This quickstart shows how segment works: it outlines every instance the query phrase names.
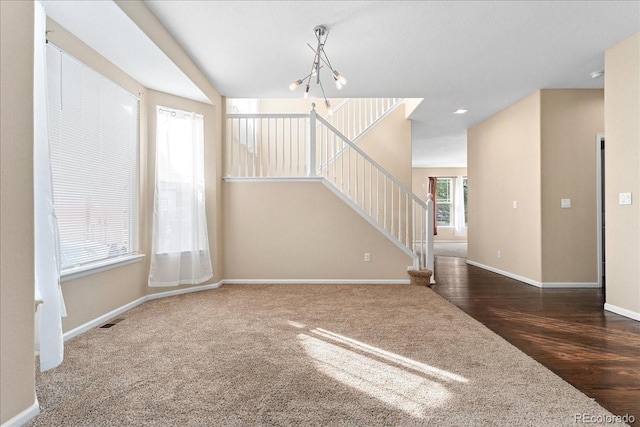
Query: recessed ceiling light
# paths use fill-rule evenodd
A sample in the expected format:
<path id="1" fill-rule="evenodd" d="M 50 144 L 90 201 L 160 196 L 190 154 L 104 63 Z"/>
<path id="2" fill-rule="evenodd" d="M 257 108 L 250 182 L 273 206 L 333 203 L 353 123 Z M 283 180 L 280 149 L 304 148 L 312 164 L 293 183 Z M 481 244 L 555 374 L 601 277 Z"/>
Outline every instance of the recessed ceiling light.
<path id="1" fill-rule="evenodd" d="M 468 112 L 470 110 L 464 109 L 459 109 L 452 114 L 464 114 Z"/>
<path id="2" fill-rule="evenodd" d="M 604 75 L 604 71 L 595 71 L 591 73 L 590 74 L 590 75 L 592 79 L 596 79 L 600 78 Z"/>

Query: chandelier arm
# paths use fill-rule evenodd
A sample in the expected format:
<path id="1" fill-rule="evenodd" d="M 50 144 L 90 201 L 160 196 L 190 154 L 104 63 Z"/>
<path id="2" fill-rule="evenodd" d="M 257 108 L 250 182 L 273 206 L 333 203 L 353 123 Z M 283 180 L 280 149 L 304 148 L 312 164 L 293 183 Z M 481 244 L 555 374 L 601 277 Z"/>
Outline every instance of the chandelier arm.
<path id="1" fill-rule="evenodd" d="M 300 79 L 299 80 L 303 81 L 312 76 L 313 72 L 311 72 L 311 73 L 305 76 Z M 319 66 L 318 71 L 322 68 L 323 68 L 323 66 Z"/>
<path id="2" fill-rule="evenodd" d="M 326 104 L 327 100 L 325 92 L 321 81 L 319 81 L 319 85 L 320 85 L 324 100 Z"/>
<path id="3" fill-rule="evenodd" d="M 326 57 L 326 53 L 323 55 L 325 56 L 327 60 L 320 55 L 319 57 L 322 62 L 331 69 L 332 72 L 335 71 L 332 67 L 331 65 L 328 61 L 328 57 Z M 312 46 L 307 43 L 307 45 L 312 51 L 318 55 L 318 53 Z M 324 53 L 324 50 L 321 51 Z"/>

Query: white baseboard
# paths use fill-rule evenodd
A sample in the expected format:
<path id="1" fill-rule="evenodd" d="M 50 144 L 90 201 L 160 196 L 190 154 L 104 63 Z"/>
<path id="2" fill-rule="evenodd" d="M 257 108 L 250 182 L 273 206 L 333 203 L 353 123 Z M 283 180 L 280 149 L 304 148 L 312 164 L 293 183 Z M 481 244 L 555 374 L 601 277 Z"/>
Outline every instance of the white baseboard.
<path id="1" fill-rule="evenodd" d="M 409 279 L 225 279 L 224 284 L 402 284 L 402 285 L 411 283 Z"/>
<path id="2" fill-rule="evenodd" d="M 0 427 L 18 427 L 22 426 L 27 423 L 39 414 L 40 410 L 37 398 L 32 405 L 4 423 Z"/>
<path id="3" fill-rule="evenodd" d="M 63 340 L 66 341 L 100 325 L 124 312 L 129 310 L 145 302 L 156 299 L 194 292 L 202 291 L 217 288 L 223 283 L 222 281 L 217 283 L 200 286 L 155 293 L 144 296 L 124 305 L 98 317 L 63 334 Z"/>
<path id="4" fill-rule="evenodd" d="M 146 301 L 167 297 L 196 292 L 219 288 L 225 281 L 219 281 L 219 282 L 211 284 L 201 286 L 197 286 L 188 288 L 177 289 L 169 291 L 153 293 L 146 296 Z"/>
<path id="5" fill-rule="evenodd" d="M 580 289 L 595 289 L 603 287 L 596 282 L 542 282 L 541 287 L 551 289 L 573 289 L 571 288 Z"/>
<path id="6" fill-rule="evenodd" d="M 467 259 L 467 264 L 471 265 L 496 273 L 522 282 L 536 287 L 548 289 L 587 289 L 600 288 L 601 286 L 596 282 L 591 283 L 589 282 L 542 282 L 531 279 L 492 267 L 473 261 Z"/>
<path id="7" fill-rule="evenodd" d="M 640 321 L 640 313 L 639 313 L 626 309 L 607 303 L 604 304 L 604 310 L 609 311 L 637 321 Z"/>

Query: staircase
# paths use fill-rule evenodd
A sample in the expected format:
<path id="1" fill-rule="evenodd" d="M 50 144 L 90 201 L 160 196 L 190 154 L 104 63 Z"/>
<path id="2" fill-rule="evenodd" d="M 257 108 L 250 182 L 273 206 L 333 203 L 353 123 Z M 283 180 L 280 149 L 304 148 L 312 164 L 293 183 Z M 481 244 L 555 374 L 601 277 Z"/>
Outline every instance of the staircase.
<path id="1" fill-rule="evenodd" d="M 433 269 L 433 235 L 434 213 L 431 195 L 425 203 L 357 146 L 357 140 L 400 104 L 402 100 L 394 98 L 372 100 L 368 99 L 355 100 L 351 99 L 340 104 L 331 117 L 323 118 L 316 113 L 315 104 L 309 114 L 227 114 L 226 163 L 226 177 L 255 179 L 312 177 L 318 179 L 387 238 L 413 259 L 413 269 Z"/>

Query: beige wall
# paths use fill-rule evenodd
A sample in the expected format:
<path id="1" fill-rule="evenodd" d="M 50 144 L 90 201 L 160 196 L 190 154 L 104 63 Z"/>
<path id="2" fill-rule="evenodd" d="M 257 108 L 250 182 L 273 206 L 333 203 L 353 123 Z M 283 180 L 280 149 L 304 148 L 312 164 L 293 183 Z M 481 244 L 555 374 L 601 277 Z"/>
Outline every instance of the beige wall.
<path id="1" fill-rule="evenodd" d="M 34 277 L 33 170 L 33 54 L 34 32 L 34 7 L 32 2 L 13 2 L 1 1 L 0 6 L 0 117 L 0 189 L 1 193 L 0 218 L 0 425 L 34 404 Z"/>
<path id="2" fill-rule="evenodd" d="M 410 190 L 412 187 L 412 154 L 411 121 L 405 118 L 403 108 L 397 108 L 387 116 L 368 132 L 357 140 L 357 146 Z"/>
<path id="3" fill-rule="evenodd" d="M 233 279 L 407 279 L 406 267 L 412 264 L 412 259 L 376 230 L 321 183 L 264 183 L 236 182 L 223 184 L 225 221 L 225 278 Z M 372 262 L 364 262 L 364 252 L 371 252 Z"/>
<path id="4" fill-rule="evenodd" d="M 640 317 L 640 32 L 606 51 L 605 57 L 605 152 L 606 268 L 606 296 L 608 304 L 633 312 Z M 618 205 L 618 195 L 622 192 L 632 192 L 632 205 Z"/>
<path id="5" fill-rule="evenodd" d="M 596 134 L 604 132 L 603 90 L 562 89 L 544 90 L 536 92 L 468 131 L 469 235 L 469 260 L 545 285 L 556 284 L 593 285 L 597 283 L 596 172 Z M 571 199 L 571 209 L 562 209 L 560 205 L 561 199 Z M 501 258 L 497 258 L 497 251 L 501 251 Z"/>
<path id="6" fill-rule="evenodd" d="M 540 119 L 541 93 L 537 91 L 481 123 L 468 130 L 468 228 L 468 260 L 539 282 L 542 280 L 541 263 L 541 184 Z M 518 202 L 518 209 L 512 209 L 513 200 Z M 497 251 L 501 251 L 501 258 L 497 258 Z"/>
<path id="7" fill-rule="evenodd" d="M 412 168 L 412 190 L 421 200 L 425 201 L 428 193 L 428 177 L 448 177 L 467 176 L 467 168 Z M 455 236 L 453 227 L 440 227 L 438 229 L 438 234 L 434 236 L 434 240 L 439 241 L 458 241 L 462 242 L 467 241 L 467 235 Z"/>
<path id="8" fill-rule="evenodd" d="M 604 90 L 562 90 L 541 90 L 542 195 L 542 282 L 564 282 L 597 283 L 597 268 L 596 149 L 595 142 L 596 134 L 604 132 Z M 571 199 L 571 209 L 561 209 L 561 199 Z"/>

